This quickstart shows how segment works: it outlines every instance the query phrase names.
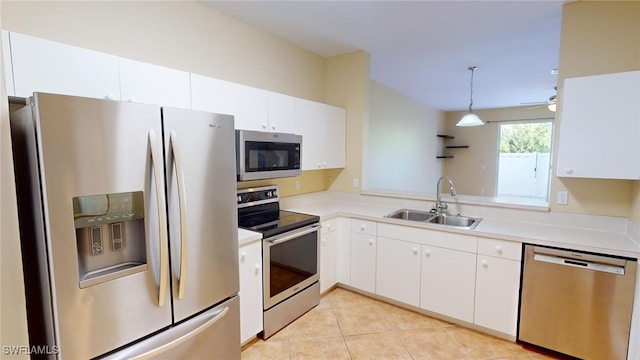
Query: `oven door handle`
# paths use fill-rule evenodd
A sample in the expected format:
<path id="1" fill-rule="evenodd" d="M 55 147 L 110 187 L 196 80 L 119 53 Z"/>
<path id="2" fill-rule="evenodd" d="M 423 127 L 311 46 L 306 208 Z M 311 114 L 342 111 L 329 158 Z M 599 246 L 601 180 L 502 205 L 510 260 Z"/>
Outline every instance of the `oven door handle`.
<path id="1" fill-rule="evenodd" d="M 313 225 L 302 230 L 282 237 L 275 237 L 271 239 L 267 239 L 267 241 L 273 245 L 276 245 L 293 239 L 310 233 L 318 231 L 321 227 L 318 223 L 317 225 Z"/>

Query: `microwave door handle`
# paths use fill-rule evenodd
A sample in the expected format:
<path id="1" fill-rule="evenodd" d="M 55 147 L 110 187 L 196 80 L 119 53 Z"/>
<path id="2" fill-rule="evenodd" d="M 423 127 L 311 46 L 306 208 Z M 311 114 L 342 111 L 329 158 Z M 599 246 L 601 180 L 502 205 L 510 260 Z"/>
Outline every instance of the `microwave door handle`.
<path id="1" fill-rule="evenodd" d="M 162 175 L 157 147 L 158 147 L 156 135 L 154 130 L 150 128 L 148 135 L 150 150 L 151 160 L 153 168 L 156 187 L 156 194 L 158 210 L 158 215 L 160 242 L 160 265 L 159 274 L 158 297 L 158 306 L 163 307 L 164 305 L 166 294 L 168 278 L 168 251 L 167 230 L 165 214 L 165 209 L 163 197 Z"/>
<path id="2" fill-rule="evenodd" d="M 304 230 L 295 232 L 295 233 L 282 237 L 277 237 L 273 239 L 269 239 L 266 241 L 269 241 L 272 245 L 276 245 L 293 239 L 319 230 L 322 227 L 319 225 L 314 225 Z"/>
<path id="3" fill-rule="evenodd" d="M 173 159 L 176 171 L 179 205 L 180 229 L 180 263 L 179 272 L 178 299 L 183 299 L 186 285 L 187 251 L 186 247 L 187 241 L 187 232 L 186 221 L 187 217 L 186 208 L 186 195 L 184 181 L 184 175 L 181 160 L 181 154 L 175 131 L 171 131 L 170 136 L 170 148 L 173 154 Z"/>

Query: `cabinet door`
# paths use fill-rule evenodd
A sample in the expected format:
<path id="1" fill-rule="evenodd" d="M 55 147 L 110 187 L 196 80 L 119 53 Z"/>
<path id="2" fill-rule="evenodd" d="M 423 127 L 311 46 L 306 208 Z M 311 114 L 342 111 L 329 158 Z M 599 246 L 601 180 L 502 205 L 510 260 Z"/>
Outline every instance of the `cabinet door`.
<path id="1" fill-rule="evenodd" d="M 376 280 L 376 236 L 363 233 L 356 233 L 352 232 L 350 241 L 351 245 L 350 250 L 350 285 L 358 289 L 370 292 L 375 294 Z"/>
<path id="2" fill-rule="evenodd" d="M 268 124 L 268 107 L 267 92 L 262 90 L 246 86 L 204 76 L 195 74 L 191 74 L 191 83 L 192 109 L 220 113 L 234 115 L 235 128 L 248 130 L 263 131 L 262 124 Z"/>
<path id="3" fill-rule="evenodd" d="M 476 262 L 476 254 L 424 245 L 422 249 L 421 284 L 420 307 L 444 315 L 468 322 L 473 322 Z"/>
<path id="4" fill-rule="evenodd" d="M 15 96 L 13 77 L 12 62 L 11 56 L 10 47 L 9 33 L 4 30 L 1 31 L 2 37 L 2 45 L 4 69 L 6 88 L 8 96 Z"/>
<path id="5" fill-rule="evenodd" d="M 346 140 L 346 128 L 345 111 L 344 109 L 332 106 L 326 106 L 327 116 L 327 135 L 326 156 L 327 168 L 345 168 Z"/>
<path id="6" fill-rule="evenodd" d="M 640 71 L 627 72 L 565 79 L 562 96 L 559 137 L 557 176 L 562 177 L 629 179 L 640 180 L 640 99 Z"/>
<path id="7" fill-rule="evenodd" d="M 31 96 L 33 92 L 44 92 L 98 98 L 120 99 L 118 58 L 107 54 L 15 33 L 10 33 L 11 49 L 15 90 L 15 96 L 24 97 Z"/>
<path id="8" fill-rule="evenodd" d="M 254 337 L 263 330 L 262 285 L 262 244 L 260 240 L 240 247 L 239 252 L 239 271 L 240 289 L 239 293 L 240 305 L 241 333 L 241 342 L 244 343 Z"/>
<path id="9" fill-rule="evenodd" d="M 261 124 L 262 131 L 268 131 L 284 133 L 295 133 L 295 98 L 291 96 L 286 95 L 273 92 L 268 92 L 268 124 Z"/>
<path id="10" fill-rule="evenodd" d="M 376 294 L 402 302 L 414 306 L 419 306 L 420 292 L 421 258 L 420 255 L 420 245 L 414 243 L 386 238 L 378 237 L 377 241 Z"/>
<path id="11" fill-rule="evenodd" d="M 326 148 L 326 118 L 325 120 L 322 104 L 303 99 L 295 99 L 295 119 L 296 133 L 303 136 L 302 151 L 302 170 L 313 170 L 326 168 L 325 154 Z"/>
<path id="12" fill-rule="evenodd" d="M 320 279 L 321 293 L 326 291 L 334 286 L 337 282 L 337 262 L 338 240 L 339 232 L 335 229 L 331 229 L 321 234 L 321 256 Z M 323 224 L 323 230 L 329 226 L 335 227 L 332 222 L 331 225 Z"/>
<path id="13" fill-rule="evenodd" d="M 295 118 L 296 133 L 303 135 L 302 170 L 308 170 L 345 167 L 345 113 L 343 109 L 328 105 L 303 99 L 296 99 Z"/>
<path id="14" fill-rule="evenodd" d="M 516 335 L 520 278 L 520 262 L 483 255 L 478 255 L 475 301 L 474 323 L 481 326 L 514 336 Z"/>
<path id="15" fill-rule="evenodd" d="M 134 102 L 153 104 L 164 106 L 187 109 L 191 108 L 191 101 L 190 78 L 189 73 L 182 71 L 136 61 L 119 58 L 121 96 L 122 100 Z"/>

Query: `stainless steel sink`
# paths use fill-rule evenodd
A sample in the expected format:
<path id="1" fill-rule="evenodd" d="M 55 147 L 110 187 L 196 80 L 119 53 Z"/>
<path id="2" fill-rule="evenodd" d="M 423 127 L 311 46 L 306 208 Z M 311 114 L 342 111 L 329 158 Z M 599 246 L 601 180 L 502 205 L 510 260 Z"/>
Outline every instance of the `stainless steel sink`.
<path id="1" fill-rule="evenodd" d="M 437 224 L 452 226 L 460 228 L 472 229 L 476 227 L 482 218 L 468 217 L 460 215 L 455 215 L 439 214 L 431 218 L 426 222 Z"/>
<path id="2" fill-rule="evenodd" d="M 389 218 L 436 224 L 466 229 L 474 229 L 482 219 L 480 218 L 458 215 L 436 214 L 432 212 L 407 209 L 400 209 L 386 215 L 383 217 Z"/>
<path id="3" fill-rule="evenodd" d="M 400 209 L 384 216 L 384 217 L 388 218 L 403 219 L 401 220 L 419 221 L 423 222 L 427 221 L 434 216 L 434 213 L 429 212 L 425 211 L 412 210 L 408 209 Z"/>

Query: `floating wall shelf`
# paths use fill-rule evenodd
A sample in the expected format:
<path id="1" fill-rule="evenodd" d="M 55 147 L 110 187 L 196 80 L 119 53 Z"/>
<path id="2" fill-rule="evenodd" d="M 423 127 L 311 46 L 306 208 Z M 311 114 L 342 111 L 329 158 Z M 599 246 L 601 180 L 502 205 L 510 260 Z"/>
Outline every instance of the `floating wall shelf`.
<path id="1" fill-rule="evenodd" d="M 467 145 L 444 145 L 443 148 L 446 153 L 446 149 L 454 149 L 469 148 L 469 146 Z M 451 140 L 455 139 L 455 137 L 450 135 L 438 134 L 437 137 L 441 138 L 446 142 L 447 140 Z M 454 158 L 454 156 L 449 154 L 444 153 L 444 154 L 436 156 L 436 158 L 441 159 L 450 158 Z"/>

